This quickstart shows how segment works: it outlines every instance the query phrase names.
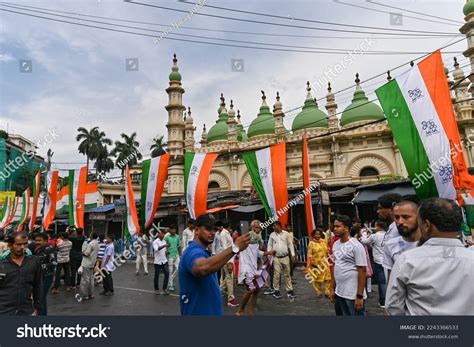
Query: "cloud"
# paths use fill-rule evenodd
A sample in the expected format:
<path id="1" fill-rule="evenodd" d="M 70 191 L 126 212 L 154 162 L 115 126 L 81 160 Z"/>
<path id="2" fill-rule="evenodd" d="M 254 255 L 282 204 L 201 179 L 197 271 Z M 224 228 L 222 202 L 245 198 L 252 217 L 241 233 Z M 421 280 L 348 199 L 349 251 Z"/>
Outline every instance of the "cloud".
<path id="1" fill-rule="evenodd" d="M 104 31 L 9 14 L 1 12 L 2 27 L 0 38 L 4 52 L 0 54 L 0 62 L 10 63 L 19 57 L 33 60 L 33 73 L 27 78 L 18 75 L 18 65 L 4 64 L 4 70 L 16 86 L 0 104 L 0 126 L 9 128 L 33 140 L 40 138 L 49 127 L 56 127 L 61 135 L 57 143 L 52 144 L 56 161 L 67 162 L 86 161 L 77 151 L 76 131 L 79 126 L 99 126 L 112 140 L 118 140 L 121 133 L 137 132 L 142 152 L 147 155 L 153 136 L 166 133 L 168 95 L 164 92 L 168 85 L 173 53 L 177 53 L 184 90 L 183 105 L 191 107 L 196 128 L 195 140 L 199 142 L 204 122 L 209 130 L 216 120 L 220 93 L 224 93 L 227 105 L 234 99 L 235 109 L 240 109 L 243 125 L 248 125 L 257 115 L 261 102 L 260 90 L 265 90 L 269 107 L 274 104 L 277 90 L 286 110 L 302 106 L 306 96 L 306 81 L 311 81 L 324 74 L 325 69 L 341 60 L 341 55 L 267 52 L 236 48 L 216 47 L 163 39 L 157 44 L 150 38 Z M 111 17 L 159 23 L 177 23 L 183 14 L 156 10 L 119 2 L 68 2 L 44 1 L 38 6 Z M 409 60 L 410 56 L 367 56 L 361 57 L 331 81 L 334 92 L 354 84 L 355 73 L 360 72 L 361 81 Z M 360 45 L 358 40 L 310 38 L 301 39 L 280 37 L 215 33 L 180 28 L 174 32 L 280 44 L 285 44 L 352 49 Z M 320 2 L 315 19 L 375 26 L 388 27 L 388 16 L 368 16 L 367 12 L 347 8 L 330 2 Z M 241 26 L 240 23 L 193 16 L 185 26 L 282 34 L 294 34 L 330 36 L 334 33 L 256 25 Z M 376 45 L 376 50 L 428 50 L 442 45 L 446 40 L 379 40 Z M 270 8 L 269 12 L 292 17 L 310 17 L 315 4 L 304 1 L 294 1 L 290 12 L 286 1 L 278 1 Z M 444 17 L 447 8 L 458 7 L 459 11 L 451 17 L 462 20 L 462 2 L 456 4 L 433 4 L 429 11 Z M 354 89 L 335 95 L 339 113 L 350 103 Z M 125 58 L 139 58 L 139 72 L 125 72 Z M 230 63 L 232 58 L 242 58 L 245 62 L 245 72 L 232 72 Z M 428 23 L 406 20 L 404 29 L 427 30 Z M 361 86 L 367 91 L 371 91 L 385 80 L 384 76 Z M 261 3 L 246 3 L 238 8 L 261 11 Z M 288 113 L 284 124 L 289 128 L 297 112 Z M 326 89 L 314 90 L 316 98 L 325 98 Z M 191 10 L 192 7 L 170 1 L 170 6 Z M 325 112 L 325 100 L 318 105 Z M 440 31 L 439 25 L 429 27 Z M 140 24 L 119 23 L 144 27 Z M 413 3 L 414 10 L 421 6 Z M 157 30 L 162 27 L 146 26 Z M 442 28 L 447 31 L 453 27 Z"/>

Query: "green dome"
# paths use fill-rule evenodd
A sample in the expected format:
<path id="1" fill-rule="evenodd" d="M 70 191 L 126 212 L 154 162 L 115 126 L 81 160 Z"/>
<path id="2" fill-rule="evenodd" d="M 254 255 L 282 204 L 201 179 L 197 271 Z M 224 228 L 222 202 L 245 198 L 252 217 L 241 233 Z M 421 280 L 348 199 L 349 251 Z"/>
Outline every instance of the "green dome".
<path id="1" fill-rule="evenodd" d="M 311 128 L 318 128 L 322 127 L 327 128 L 328 126 L 328 122 L 327 115 L 323 111 L 319 110 L 316 100 L 312 97 L 311 93 L 311 89 L 308 81 L 308 86 L 307 88 L 308 94 L 301 112 L 297 115 L 292 124 L 292 131 L 294 132 L 300 130 Z"/>
<path id="2" fill-rule="evenodd" d="M 463 12 L 465 16 L 469 15 L 469 14 L 474 12 L 474 1 L 472 0 L 468 0 L 464 6 L 463 8 Z"/>
<path id="3" fill-rule="evenodd" d="M 211 142 L 221 140 L 227 140 L 228 130 L 227 119 L 228 121 L 228 115 L 226 110 L 224 110 L 220 115 L 218 120 L 214 126 L 212 126 L 208 133 L 208 142 Z"/>
<path id="4" fill-rule="evenodd" d="M 251 123 L 248 129 L 247 133 L 249 138 L 251 138 L 260 135 L 264 135 L 268 134 L 272 135 L 275 134 L 275 120 L 265 100 L 266 97 L 262 90 L 263 97 L 262 95 L 262 104 L 260 108 L 259 113 L 255 119 Z"/>
<path id="5" fill-rule="evenodd" d="M 219 116 L 214 126 L 212 126 L 208 133 L 208 143 L 215 141 L 223 140 L 227 140 L 228 136 L 228 128 L 227 121 L 229 117 L 227 111 L 225 107 L 225 100 L 222 93 L 221 95 L 221 102 L 220 106 L 218 110 Z"/>
<path id="6" fill-rule="evenodd" d="M 357 76 L 356 82 L 357 86 L 351 104 L 343 111 L 342 116 L 340 121 L 341 127 L 355 122 L 370 120 L 374 120 L 385 119 L 384 114 L 381 108 L 377 105 L 371 102 L 368 102 L 368 99 L 359 84 L 358 73 Z"/>
<path id="7" fill-rule="evenodd" d="M 180 72 L 179 74 L 179 69 L 177 65 L 177 61 L 176 54 L 174 54 L 172 71 L 169 76 L 169 80 L 172 81 L 181 81 L 182 78 Z"/>
<path id="8" fill-rule="evenodd" d="M 172 81 L 181 81 L 182 77 L 180 73 L 177 71 L 172 71 L 169 76 L 169 80 Z"/>

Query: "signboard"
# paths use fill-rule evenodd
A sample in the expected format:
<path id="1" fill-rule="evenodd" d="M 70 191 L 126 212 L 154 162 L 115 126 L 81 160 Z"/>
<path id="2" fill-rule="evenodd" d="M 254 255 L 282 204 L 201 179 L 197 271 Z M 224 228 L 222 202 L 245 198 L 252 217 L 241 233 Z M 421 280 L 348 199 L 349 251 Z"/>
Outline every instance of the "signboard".
<path id="1" fill-rule="evenodd" d="M 321 190 L 321 194 L 322 204 L 325 205 L 330 205 L 330 202 L 329 195 L 328 191 L 324 190 Z"/>
<path id="2" fill-rule="evenodd" d="M 3 205 L 8 197 L 10 197 L 12 201 L 12 203 L 14 199 L 16 195 L 17 194 L 13 191 L 0 191 L 0 206 L 4 206 Z"/>

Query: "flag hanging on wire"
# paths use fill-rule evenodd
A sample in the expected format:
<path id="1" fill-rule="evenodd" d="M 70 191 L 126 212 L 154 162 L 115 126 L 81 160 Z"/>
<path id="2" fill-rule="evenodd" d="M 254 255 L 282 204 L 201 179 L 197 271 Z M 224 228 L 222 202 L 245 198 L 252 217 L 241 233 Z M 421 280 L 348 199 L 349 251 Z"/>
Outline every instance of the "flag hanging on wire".
<path id="1" fill-rule="evenodd" d="M 150 227 L 153 221 L 154 216 L 159 204 L 163 191 L 165 182 L 167 177 L 169 161 L 170 161 L 170 154 L 167 153 L 160 156 L 150 159 L 142 161 L 142 178 L 141 193 L 140 224 L 142 229 L 144 230 Z"/>
<path id="2" fill-rule="evenodd" d="M 17 210 L 19 203 L 20 198 L 15 196 L 14 200 L 13 201 L 13 207 L 11 210 L 11 211 L 10 215 L 6 223 L 3 227 L 3 228 L 7 228 L 12 222 L 14 219 L 16 215 Z"/>
<path id="3" fill-rule="evenodd" d="M 243 154 L 243 158 L 252 181 L 263 204 L 268 215 L 281 222 L 283 229 L 286 225 L 288 220 L 288 195 L 286 169 L 286 147 L 284 142 L 267 148 Z"/>
<path id="4" fill-rule="evenodd" d="M 30 210 L 30 188 L 28 188 L 23 192 L 22 197 L 22 212 L 20 218 L 19 223 L 17 227 L 17 231 L 22 231 L 25 223 L 28 218 L 29 218 Z"/>
<path id="5" fill-rule="evenodd" d="M 201 214 L 206 213 L 207 207 L 208 185 L 209 175 L 214 162 L 219 154 L 215 153 L 203 153 L 185 152 L 185 191 L 187 206 L 189 212 L 190 218 L 195 219 Z"/>
<path id="6" fill-rule="evenodd" d="M 309 152 L 308 153 L 307 136 L 305 131 L 303 139 L 303 187 L 304 191 L 309 193 L 305 195 L 304 199 L 307 231 L 308 234 L 311 238 L 312 231 L 316 229 L 316 225 L 314 221 L 314 217 L 312 205 L 311 193 L 310 184 L 311 186 L 310 177 Z"/>
<path id="7" fill-rule="evenodd" d="M 58 171 L 48 172 L 46 179 L 46 190 L 47 194 L 45 198 L 43 217 L 43 221 L 44 229 L 48 230 L 49 226 L 54 219 L 56 212 L 56 207 L 58 192 L 57 190 L 59 173 Z"/>
<path id="8" fill-rule="evenodd" d="M 438 50 L 405 73 L 375 90 L 398 146 L 414 188 L 419 198 L 438 197 L 456 199 L 456 189 L 464 184 L 471 185 L 472 177 L 468 177 L 467 170 L 452 107 L 452 103 L 440 54 Z"/>
<path id="9" fill-rule="evenodd" d="M 68 184 L 69 186 L 69 225 L 78 228 L 84 228 L 84 220 L 85 198 L 86 189 L 87 181 L 87 167 L 85 166 L 78 170 L 69 170 Z"/>
<path id="10" fill-rule="evenodd" d="M 12 200 L 10 196 L 7 196 L 3 205 L 2 214 L 1 212 L 0 219 L 0 228 L 4 228 L 6 226 L 11 214 L 11 212 L 13 208 Z"/>
<path id="11" fill-rule="evenodd" d="M 131 183 L 130 171 L 127 163 L 125 170 L 126 180 L 125 184 L 126 206 L 126 217 L 125 232 L 129 239 L 130 238 L 140 233 L 140 227 L 138 219 L 137 212 L 134 195 L 132 181 Z"/>

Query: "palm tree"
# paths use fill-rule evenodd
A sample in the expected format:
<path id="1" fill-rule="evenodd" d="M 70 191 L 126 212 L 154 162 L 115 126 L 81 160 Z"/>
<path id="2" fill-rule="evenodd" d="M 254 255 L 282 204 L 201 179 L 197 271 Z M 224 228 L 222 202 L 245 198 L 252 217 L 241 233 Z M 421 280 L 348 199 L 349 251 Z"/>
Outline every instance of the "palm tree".
<path id="1" fill-rule="evenodd" d="M 105 132 L 100 131 L 98 127 L 94 127 L 88 130 L 83 127 L 77 128 L 78 134 L 76 137 L 76 141 L 81 141 L 78 147 L 79 153 L 86 155 L 87 161 L 87 171 L 89 168 L 89 161 L 97 159 L 102 152 L 105 145 L 112 145 L 112 140 L 107 138 Z"/>
<path id="2" fill-rule="evenodd" d="M 111 152 L 109 152 L 107 145 L 104 145 L 101 152 L 97 158 L 94 167 L 98 176 L 103 176 L 107 173 L 111 171 L 114 167 L 115 166 L 113 160 L 109 157 L 111 156 Z"/>
<path id="3" fill-rule="evenodd" d="M 153 158 L 157 157 L 166 153 L 167 145 L 163 140 L 164 136 L 162 135 L 160 136 L 156 136 L 153 140 L 153 144 L 150 146 L 151 156 Z"/>
<path id="4" fill-rule="evenodd" d="M 142 155 L 139 151 L 138 148 L 140 145 L 138 141 L 136 141 L 137 132 L 134 132 L 129 136 L 123 133 L 122 132 L 121 137 L 124 141 L 123 142 L 117 141 L 115 143 L 115 147 L 112 151 L 111 154 L 117 157 L 116 162 L 116 166 L 121 169 L 123 175 L 125 167 L 128 163 L 129 166 L 135 165 L 139 162 L 137 161 L 142 159 Z"/>

